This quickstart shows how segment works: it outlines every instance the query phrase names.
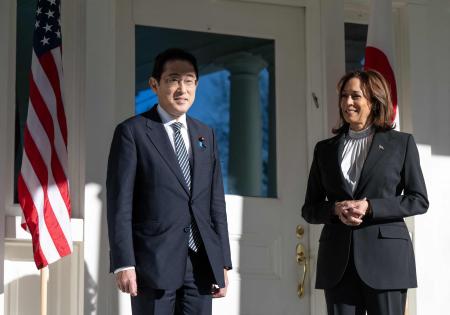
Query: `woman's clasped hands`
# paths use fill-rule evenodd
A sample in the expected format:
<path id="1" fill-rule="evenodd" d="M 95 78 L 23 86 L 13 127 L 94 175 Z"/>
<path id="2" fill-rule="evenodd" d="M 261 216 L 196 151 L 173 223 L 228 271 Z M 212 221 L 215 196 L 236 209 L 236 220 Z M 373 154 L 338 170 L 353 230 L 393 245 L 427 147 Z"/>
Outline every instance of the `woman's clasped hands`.
<path id="1" fill-rule="evenodd" d="M 360 225 L 363 221 L 364 216 L 368 214 L 370 208 L 369 203 L 365 197 L 364 199 L 360 200 L 346 200 L 335 203 L 334 213 L 339 217 L 340 221 L 346 225 L 351 226 L 356 226 Z"/>

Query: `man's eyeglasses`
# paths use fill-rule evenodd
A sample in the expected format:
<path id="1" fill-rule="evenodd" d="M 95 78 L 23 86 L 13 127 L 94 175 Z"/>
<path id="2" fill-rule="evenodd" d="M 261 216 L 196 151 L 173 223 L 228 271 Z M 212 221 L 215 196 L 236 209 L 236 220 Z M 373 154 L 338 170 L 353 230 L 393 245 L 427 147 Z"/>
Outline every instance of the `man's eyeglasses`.
<path id="1" fill-rule="evenodd" d="M 164 80 L 166 84 L 170 87 L 179 87 L 182 82 L 186 87 L 191 88 L 195 86 L 197 81 L 194 77 L 177 77 L 173 76 L 175 77 L 169 77 Z"/>

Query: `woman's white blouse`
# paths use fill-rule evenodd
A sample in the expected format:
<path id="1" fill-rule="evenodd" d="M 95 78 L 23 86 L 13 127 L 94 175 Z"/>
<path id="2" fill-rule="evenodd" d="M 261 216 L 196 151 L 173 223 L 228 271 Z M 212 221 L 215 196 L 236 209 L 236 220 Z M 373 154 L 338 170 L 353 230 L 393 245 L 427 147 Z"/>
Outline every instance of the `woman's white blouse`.
<path id="1" fill-rule="evenodd" d="M 345 137 L 344 146 L 341 158 L 341 167 L 342 173 L 346 182 L 351 188 L 352 192 L 354 192 L 357 186 L 366 157 L 370 148 L 374 133 L 374 128 L 370 126 L 365 129 L 360 131 L 354 131 L 350 129 L 349 130 Z"/>

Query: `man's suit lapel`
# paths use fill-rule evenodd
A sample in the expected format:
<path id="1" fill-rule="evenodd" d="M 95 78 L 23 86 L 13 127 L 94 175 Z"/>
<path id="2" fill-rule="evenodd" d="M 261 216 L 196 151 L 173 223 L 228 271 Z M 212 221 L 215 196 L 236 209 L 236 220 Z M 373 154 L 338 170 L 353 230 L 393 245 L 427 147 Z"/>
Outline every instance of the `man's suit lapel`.
<path id="1" fill-rule="evenodd" d="M 150 140 L 163 159 L 174 174 L 180 183 L 187 194 L 189 195 L 190 193 L 178 162 L 178 160 L 171 144 L 166 131 L 157 112 L 155 105 L 152 109 L 144 114 L 144 117 L 148 118 L 147 121 L 147 134 Z"/>
<path id="2" fill-rule="evenodd" d="M 201 166 L 208 165 L 208 156 L 209 156 L 206 152 L 207 147 L 209 143 L 204 134 L 202 134 L 198 124 L 192 119 L 188 115 L 187 122 L 190 140 L 193 164 L 193 168 L 191 180 L 192 184 L 192 198 L 195 198 L 196 194 L 200 191 L 200 184 L 203 182 L 208 182 L 207 179 L 203 179 L 204 174 L 208 174 L 208 172 L 202 172 Z"/>
<path id="3" fill-rule="evenodd" d="M 389 144 L 388 140 L 389 134 L 388 132 L 375 132 L 372 141 L 370 148 L 363 166 L 358 184 L 355 190 L 355 197 L 359 195 L 364 187 L 370 179 L 374 171 L 378 170 L 375 166 L 382 160 L 385 155 L 389 153 Z"/>

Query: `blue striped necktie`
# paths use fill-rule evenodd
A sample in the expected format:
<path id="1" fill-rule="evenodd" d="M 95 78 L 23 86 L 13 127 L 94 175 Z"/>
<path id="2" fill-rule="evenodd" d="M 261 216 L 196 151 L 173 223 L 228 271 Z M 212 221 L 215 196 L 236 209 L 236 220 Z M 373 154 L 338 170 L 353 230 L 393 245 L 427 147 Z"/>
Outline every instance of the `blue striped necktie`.
<path id="1" fill-rule="evenodd" d="M 189 158 L 183 138 L 181 134 L 182 123 L 176 122 L 170 125 L 174 132 L 174 139 L 175 151 L 180 167 L 188 188 L 191 190 L 191 170 L 189 162 Z M 188 244 L 189 248 L 196 252 L 197 252 L 199 247 L 201 243 L 201 239 L 198 227 L 193 216 L 191 214 L 191 222 L 189 236 Z"/>

